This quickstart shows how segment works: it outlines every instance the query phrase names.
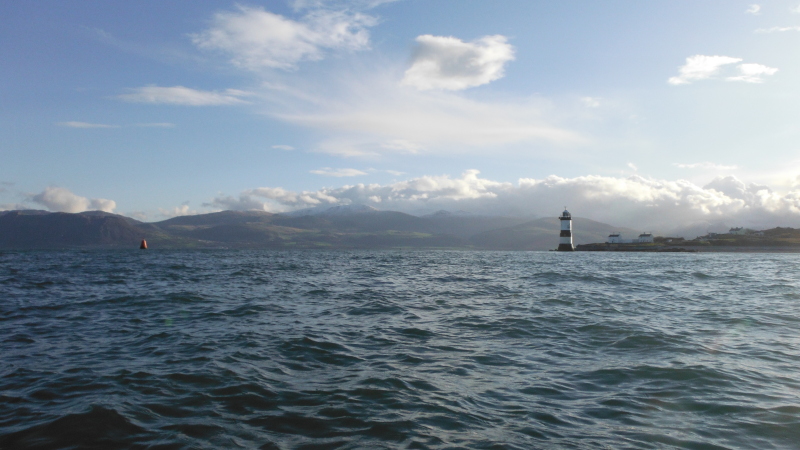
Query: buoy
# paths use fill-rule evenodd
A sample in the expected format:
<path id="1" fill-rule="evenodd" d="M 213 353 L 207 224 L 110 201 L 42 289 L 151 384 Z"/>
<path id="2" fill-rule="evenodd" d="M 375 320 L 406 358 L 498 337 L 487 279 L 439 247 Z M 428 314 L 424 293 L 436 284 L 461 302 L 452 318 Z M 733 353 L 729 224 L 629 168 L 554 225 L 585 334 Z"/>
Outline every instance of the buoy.
<path id="1" fill-rule="evenodd" d="M 141 243 L 139 248 L 142 249 L 148 249 L 146 240 L 142 239 Z"/>

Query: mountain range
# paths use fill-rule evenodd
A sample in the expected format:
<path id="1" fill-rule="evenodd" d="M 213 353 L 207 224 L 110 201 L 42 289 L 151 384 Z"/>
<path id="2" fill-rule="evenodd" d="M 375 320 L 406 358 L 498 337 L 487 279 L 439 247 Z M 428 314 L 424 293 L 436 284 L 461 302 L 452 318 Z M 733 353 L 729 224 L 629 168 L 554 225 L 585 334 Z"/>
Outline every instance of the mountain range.
<path id="1" fill-rule="evenodd" d="M 309 210 L 287 214 L 276 214 L 260 211 L 226 211 L 197 215 L 175 217 L 164 221 L 147 223 L 119 215 L 97 211 L 70 213 L 22 210 L 0 212 L 0 249 L 121 248 L 137 248 L 140 241 L 145 238 L 151 248 L 460 248 L 508 250 L 548 250 L 557 247 L 560 227 L 557 217 L 537 218 L 479 216 L 463 212 L 441 211 L 421 217 L 394 211 L 382 211 L 367 207 L 334 207 L 326 210 Z M 603 242 L 612 230 L 635 236 L 639 232 L 581 218 L 573 218 L 575 244 Z"/>

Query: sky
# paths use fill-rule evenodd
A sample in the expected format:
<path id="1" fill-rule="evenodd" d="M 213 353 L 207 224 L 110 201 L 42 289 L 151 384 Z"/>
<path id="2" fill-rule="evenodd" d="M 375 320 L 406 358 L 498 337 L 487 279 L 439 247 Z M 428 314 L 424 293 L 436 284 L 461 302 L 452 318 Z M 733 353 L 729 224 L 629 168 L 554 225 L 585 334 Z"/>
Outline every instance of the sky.
<path id="1" fill-rule="evenodd" d="M 574 215 L 628 227 L 669 231 L 688 226 L 800 227 L 800 0 L 745 2 L 726 0 L 493 1 L 441 0 L 136 1 L 44 0 L 0 4 L 0 210 L 35 209 L 69 212 L 104 210 L 147 221 L 230 209 L 278 212 L 352 204 L 422 214 L 442 209 L 492 215 L 557 216 L 566 205 Z"/>

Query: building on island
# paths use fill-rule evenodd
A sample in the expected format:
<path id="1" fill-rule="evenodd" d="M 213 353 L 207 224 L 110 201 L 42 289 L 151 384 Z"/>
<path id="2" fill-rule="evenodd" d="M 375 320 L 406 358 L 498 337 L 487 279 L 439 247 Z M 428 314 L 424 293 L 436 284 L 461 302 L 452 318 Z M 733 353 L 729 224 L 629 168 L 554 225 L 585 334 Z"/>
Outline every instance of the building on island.
<path id="1" fill-rule="evenodd" d="M 652 234 L 653 233 L 649 233 L 645 232 L 645 233 L 640 234 L 637 240 L 638 243 L 654 243 L 654 238 Z"/>
<path id="2" fill-rule="evenodd" d="M 654 238 L 652 234 L 647 232 L 641 234 L 635 239 L 623 239 L 621 233 L 617 232 L 614 232 L 609 235 L 606 243 L 611 244 L 631 244 L 650 243 L 654 243 Z"/>
<path id="3" fill-rule="evenodd" d="M 559 251 L 573 251 L 574 249 L 572 235 L 571 214 L 567 211 L 565 206 L 565 209 L 560 217 L 561 228 L 559 245 L 557 249 Z"/>

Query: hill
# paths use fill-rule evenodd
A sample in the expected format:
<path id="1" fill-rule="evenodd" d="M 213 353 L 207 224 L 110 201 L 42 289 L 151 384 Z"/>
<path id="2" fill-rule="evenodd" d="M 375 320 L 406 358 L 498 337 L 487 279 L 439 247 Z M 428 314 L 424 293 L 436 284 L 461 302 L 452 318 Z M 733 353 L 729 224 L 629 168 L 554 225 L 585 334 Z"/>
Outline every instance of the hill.
<path id="1" fill-rule="evenodd" d="M 303 215 L 288 215 L 254 211 L 227 211 L 198 215 L 177 217 L 155 223 L 145 223 L 119 215 L 96 211 L 74 214 L 39 211 L 9 211 L 0 213 L 0 249 L 50 249 L 84 247 L 111 248 L 136 248 L 141 239 L 147 239 L 151 248 L 376 248 L 465 248 L 512 250 L 548 250 L 557 246 L 559 225 L 557 218 L 545 218 L 532 221 L 523 218 L 478 216 L 462 213 L 439 212 L 423 218 L 395 211 L 381 211 L 370 208 L 330 208 Z M 603 241 L 610 232 L 616 230 L 635 234 L 633 230 L 620 230 L 612 226 L 585 219 L 575 219 L 576 243 Z"/>
<path id="2" fill-rule="evenodd" d="M 0 215 L 0 248 L 17 248 L 24 249 L 108 246 L 136 246 L 147 233 L 144 229 L 137 226 L 134 220 L 123 216 L 96 211 L 76 214 L 21 211 L 10 211 Z"/>

